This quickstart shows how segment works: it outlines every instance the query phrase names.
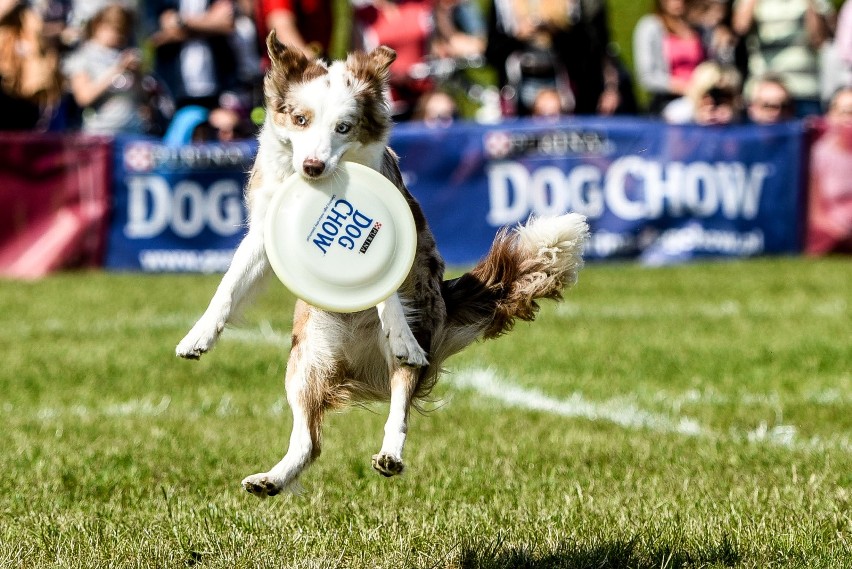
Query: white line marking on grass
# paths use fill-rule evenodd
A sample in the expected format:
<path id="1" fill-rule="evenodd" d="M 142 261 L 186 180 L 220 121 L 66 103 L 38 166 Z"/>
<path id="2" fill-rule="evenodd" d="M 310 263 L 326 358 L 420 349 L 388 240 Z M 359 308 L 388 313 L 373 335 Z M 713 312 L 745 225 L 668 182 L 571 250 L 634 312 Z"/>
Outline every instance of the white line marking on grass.
<path id="1" fill-rule="evenodd" d="M 35 323 L 19 323 L 11 329 L 6 329 L 11 335 L 20 336 L 43 332 L 85 334 L 101 334 L 125 331 L 154 330 L 161 330 L 173 328 L 188 330 L 195 321 L 194 317 L 184 314 L 170 314 L 169 315 L 139 316 L 127 318 L 86 321 L 74 321 L 51 318 Z M 264 344 L 288 347 L 291 341 L 289 331 L 281 332 L 275 331 L 269 321 L 264 320 L 260 322 L 257 328 L 249 328 L 229 327 L 224 330 L 222 338 L 228 341 L 250 344 Z"/>
<path id="2" fill-rule="evenodd" d="M 45 332 L 56 333 L 81 334 L 99 334 L 126 331 L 149 330 L 158 330 L 170 328 L 182 328 L 191 326 L 194 321 L 190 315 L 171 314 L 169 315 L 144 315 L 111 319 L 85 320 L 77 320 L 54 318 L 48 318 L 41 321 L 31 322 L 25 321 L 12 323 L 3 330 L 4 334 L 19 336 Z"/>
<path id="3" fill-rule="evenodd" d="M 226 328 L 223 334 L 222 338 L 226 340 L 231 340 L 243 343 L 254 344 L 266 344 L 286 347 L 290 346 L 291 339 L 289 334 L 281 333 L 274 330 L 268 321 L 262 321 L 257 329 L 230 328 Z"/>
<path id="4" fill-rule="evenodd" d="M 573 318 L 582 316 L 596 318 L 622 320 L 635 320 L 662 317 L 685 317 L 724 318 L 751 316 L 772 316 L 776 317 L 807 316 L 829 319 L 848 318 L 848 303 L 842 296 L 788 305 L 779 305 L 766 302 L 752 301 L 746 303 L 736 300 L 725 300 L 718 302 L 693 302 L 686 304 L 672 304 L 662 305 L 638 302 L 614 304 L 602 306 L 584 305 L 577 302 L 565 301 L 557 305 L 554 310 L 556 316 L 564 318 Z"/>
<path id="5" fill-rule="evenodd" d="M 589 401 L 577 392 L 567 399 L 552 398 L 538 390 L 525 388 L 501 380 L 492 370 L 473 369 L 460 372 L 451 377 L 451 384 L 461 388 L 471 389 L 509 406 L 546 412 L 561 416 L 607 421 L 621 426 L 635 428 L 645 428 L 660 432 L 669 432 L 692 436 L 704 434 L 706 430 L 696 421 L 690 418 L 673 419 L 667 416 L 645 411 L 628 402 L 613 400 L 600 403 Z"/>
<path id="6" fill-rule="evenodd" d="M 777 425 L 770 428 L 767 423 L 762 422 L 757 428 L 747 433 L 746 437 L 749 442 L 756 443 L 769 442 L 783 446 L 793 446 L 796 440 L 797 429 L 791 425 Z"/>
<path id="7" fill-rule="evenodd" d="M 146 417 L 163 415 L 168 411 L 172 399 L 167 395 L 163 395 L 157 402 L 150 398 L 140 399 L 133 399 L 128 401 L 108 403 L 102 406 L 92 407 L 79 404 L 64 408 L 44 407 L 38 410 L 36 415 L 39 420 L 46 421 L 60 418 L 64 416 L 69 416 L 80 419 L 106 417 L 124 417 L 141 416 Z M 3 408 L 7 413 L 11 414 L 13 407 Z"/>
<path id="8" fill-rule="evenodd" d="M 734 429 L 727 436 L 701 425 L 693 419 L 687 417 L 675 418 L 642 410 L 632 403 L 616 399 L 603 402 L 592 402 L 577 393 L 566 399 L 553 398 L 536 389 L 524 388 L 500 378 L 490 369 L 468 369 L 449 376 L 447 381 L 457 388 L 471 390 L 511 407 L 549 413 L 563 417 L 587 419 L 593 421 L 606 421 L 626 428 L 643 429 L 659 432 L 701 437 L 717 441 L 734 441 L 767 446 L 788 448 L 792 450 L 811 450 L 815 451 L 836 450 L 852 452 L 852 443 L 848 436 L 836 436 L 825 438 L 816 436 L 804 440 L 799 435 L 796 426 L 779 424 L 771 427 L 763 423 L 756 428 L 745 432 Z"/>

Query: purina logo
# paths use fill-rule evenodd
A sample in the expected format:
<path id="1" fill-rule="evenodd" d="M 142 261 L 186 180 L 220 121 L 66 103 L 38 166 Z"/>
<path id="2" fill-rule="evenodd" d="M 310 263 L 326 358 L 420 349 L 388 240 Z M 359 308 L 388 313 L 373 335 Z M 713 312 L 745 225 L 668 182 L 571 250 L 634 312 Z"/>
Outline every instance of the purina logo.
<path id="1" fill-rule="evenodd" d="M 484 146 L 485 152 L 488 157 L 498 159 L 508 157 L 512 149 L 512 140 L 508 132 L 502 131 L 493 131 L 485 134 L 484 139 Z"/>
<path id="2" fill-rule="evenodd" d="M 162 167 L 198 170 L 245 168 L 250 165 L 255 153 L 252 144 L 248 142 L 240 142 L 225 144 L 197 144 L 173 147 L 147 142 L 131 142 L 124 148 L 123 155 L 124 166 L 129 172 L 138 173 L 150 172 Z"/>
<path id="3" fill-rule="evenodd" d="M 365 254 L 369 248 L 378 232 L 381 229 L 382 225 L 381 223 L 377 221 L 372 228 L 364 242 L 359 251 L 361 254 Z"/>
<path id="4" fill-rule="evenodd" d="M 550 157 L 580 154 L 593 154 L 598 155 L 611 153 L 614 149 L 614 144 L 602 133 L 591 131 L 558 131 L 510 132 L 497 130 L 488 132 L 484 135 L 483 142 L 484 152 L 489 158 L 498 160 L 503 159 L 537 155 Z"/>
<path id="5" fill-rule="evenodd" d="M 133 172 L 148 172 L 154 169 L 155 163 L 154 155 L 152 145 L 148 143 L 134 143 L 128 145 L 124 151 L 124 164 L 126 169 Z"/>

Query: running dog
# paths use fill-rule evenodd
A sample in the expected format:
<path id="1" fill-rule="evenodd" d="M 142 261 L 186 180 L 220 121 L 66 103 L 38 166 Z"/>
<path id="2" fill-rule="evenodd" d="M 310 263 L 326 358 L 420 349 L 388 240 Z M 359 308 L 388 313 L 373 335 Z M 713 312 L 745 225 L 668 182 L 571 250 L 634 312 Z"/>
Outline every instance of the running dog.
<path id="1" fill-rule="evenodd" d="M 271 470 L 244 478 L 241 486 L 257 497 L 273 496 L 293 485 L 304 470 L 321 454 L 321 423 L 326 412 L 355 402 L 391 400 L 380 451 L 372 457 L 372 467 L 386 477 L 403 472 L 403 452 L 411 407 L 431 392 L 446 359 L 479 339 L 494 338 L 511 330 L 516 319 L 534 320 L 538 298 L 560 299 L 562 290 L 576 282 L 589 229 L 583 216 L 575 214 L 535 219 L 513 230 L 499 233 L 486 257 L 473 269 L 459 278 L 444 281 L 444 263 L 420 206 L 404 185 L 395 153 L 387 146 L 392 122 L 386 97 L 389 68 L 397 54 L 383 45 L 368 53 L 351 53 L 346 60 L 329 63 L 308 60 L 300 51 L 282 45 L 272 32 L 266 41 L 272 63 L 263 83 L 268 116 L 259 135 L 259 150 L 247 184 L 248 230 L 206 311 L 176 348 L 177 356 L 195 360 L 212 348 L 225 327 L 271 271 L 264 247 L 263 221 L 273 193 L 295 171 L 311 181 L 332 175 L 342 160 L 356 162 L 380 172 L 398 188 L 410 206 L 417 228 L 416 258 L 406 280 L 395 293 L 374 308 L 356 313 L 331 313 L 297 301 L 285 385 L 293 420 L 288 452 Z"/>

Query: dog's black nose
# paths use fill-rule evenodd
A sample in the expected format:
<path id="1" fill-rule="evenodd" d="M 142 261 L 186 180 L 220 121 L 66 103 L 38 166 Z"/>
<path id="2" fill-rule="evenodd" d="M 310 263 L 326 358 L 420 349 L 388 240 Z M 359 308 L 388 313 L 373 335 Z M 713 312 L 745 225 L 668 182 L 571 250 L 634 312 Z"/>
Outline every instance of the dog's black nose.
<path id="1" fill-rule="evenodd" d="M 325 166 L 324 162 L 314 158 L 308 158 L 303 163 L 303 170 L 306 175 L 313 178 L 320 176 L 324 172 Z"/>

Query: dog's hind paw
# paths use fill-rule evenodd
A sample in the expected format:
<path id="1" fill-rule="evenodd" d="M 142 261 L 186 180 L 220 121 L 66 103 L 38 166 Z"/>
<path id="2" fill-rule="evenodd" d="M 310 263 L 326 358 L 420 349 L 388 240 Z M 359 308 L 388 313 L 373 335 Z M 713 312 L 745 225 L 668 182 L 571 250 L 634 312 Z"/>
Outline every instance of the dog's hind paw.
<path id="1" fill-rule="evenodd" d="M 395 353 L 395 357 L 398 364 L 410 367 L 424 367 L 428 366 L 428 359 L 425 351 L 419 348 L 416 352 L 401 354 Z"/>
<path id="2" fill-rule="evenodd" d="M 424 367 L 428 366 L 428 358 L 426 352 L 422 349 L 413 336 L 409 333 L 410 338 L 407 339 L 401 335 L 390 334 L 388 338 L 393 355 L 399 365 L 414 367 Z"/>
<path id="3" fill-rule="evenodd" d="M 277 495 L 283 491 L 285 486 L 279 481 L 270 476 L 268 473 L 261 473 L 246 477 L 241 483 L 244 489 L 251 494 L 260 498 L 264 498 Z"/>
<path id="4" fill-rule="evenodd" d="M 404 469 L 404 465 L 402 459 L 386 453 L 381 453 L 372 456 L 372 467 L 385 477 L 389 477 L 401 474 Z"/>

